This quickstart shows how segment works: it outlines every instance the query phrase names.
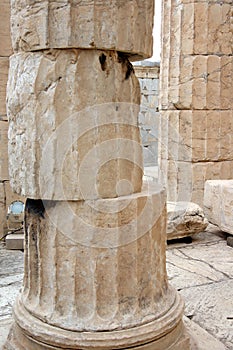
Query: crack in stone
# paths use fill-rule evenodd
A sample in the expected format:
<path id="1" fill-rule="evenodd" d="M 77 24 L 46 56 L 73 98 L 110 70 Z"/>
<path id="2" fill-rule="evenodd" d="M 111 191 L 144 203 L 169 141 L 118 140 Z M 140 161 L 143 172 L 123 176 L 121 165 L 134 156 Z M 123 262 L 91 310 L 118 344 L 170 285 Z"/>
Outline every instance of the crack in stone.
<path id="1" fill-rule="evenodd" d="M 204 261 L 200 259 L 191 257 L 182 251 L 180 247 L 180 250 L 179 248 L 177 249 L 185 258 L 186 259 L 195 261 L 205 264 L 211 268 L 215 271 L 222 274 L 224 276 L 228 279 L 229 277 L 230 279 L 230 276 L 224 272 L 219 270 L 216 268 L 211 264 L 206 261 Z"/>

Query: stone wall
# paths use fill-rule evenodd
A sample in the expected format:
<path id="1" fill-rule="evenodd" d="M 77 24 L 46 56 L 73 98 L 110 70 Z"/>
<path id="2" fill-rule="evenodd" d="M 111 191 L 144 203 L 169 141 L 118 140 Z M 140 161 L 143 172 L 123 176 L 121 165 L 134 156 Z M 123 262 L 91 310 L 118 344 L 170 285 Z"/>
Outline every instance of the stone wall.
<path id="1" fill-rule="evenodd" d="M 233 70 L 232 0 L 195 2 L 188 0 L 175 1 L 171 0 L 163 0 L 163 16 L 161 82 L 160 106 L 161 112 L 160 137 L 162 142 L 159 152 L 160 177 L 166 184 L 168 191 L 168 201 L 193 201 L 200 205 L 203 205 L 204 185 L 206 180 L 217 179 L 233 179 L 233 105 L 232 92 Z"/>
<path id="2" fill-rule="evenodd" d="M 8 167 L 8 136 L 7 138 L 8 130 L 8 125 L 6 107 L 6 88 L 8 76 L 9 62 L 9 57 L 12 53 L 11 41 L 10 34 L 10 0 L 1 0 L 0 5 L 0 239 L 4 234 L 7 227 L 6 219 L 7 209 L 10 203 L 15 200 L 21 198 L 17 195 L 13 194 L 10 188 L 9 180 Z"/>
<path id="3" fill-rule="evenodd" d="M 144 61 L 134 66 L 135 73 L 139 80 L 141 89 L 141 105 L 139 117 L 139 125 L 141 133 L 142 142 L 143 146 L 144 166 L 154 166 L 158 164 L 158 139 L 159 117 L 159 111 L 158 113 L 159 103 L 158 99 L 159 95 L 159 83 L 160 63 Z"/>

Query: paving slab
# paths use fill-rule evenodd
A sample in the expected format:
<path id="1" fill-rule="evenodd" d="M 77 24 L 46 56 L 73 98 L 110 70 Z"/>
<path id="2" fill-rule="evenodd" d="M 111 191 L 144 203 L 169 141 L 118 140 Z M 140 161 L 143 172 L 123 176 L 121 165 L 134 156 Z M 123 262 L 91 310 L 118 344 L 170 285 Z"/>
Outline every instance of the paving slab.
<path id="1" fill-rule="evenodd" d="M 210 333 L 213 336 L 220 340 L 228 349 L 233 350 L 233 300 L 232 296 L 233 292 L 233 280 L 227 280 L 229 281 L 224 281 L 196 287 L 187 288 L 180 291 L 180 292 L 184 298 L 186 306 L 185 309 L 185 315 L 191 317 L 193 321 Z"/>
<path id="2" fill-rule="evenodd" d="M 0 245 L 0 320 L 7 319 L 11 316 L 12 312 L 12 306 L 14 302 L 16 297 L 19 292 L 22 285 L 23 275 L 23 263 L 24 255 L 22 251 L 7 251 L 2 243 Z"/>
<path id="3" fill-rule="evenodd" d="M 197 324 L 195 322 L 191 321 L 186 317 L 184 315 L 184 323 L 186 327 L 186 329 L 190 337 L 191 349 L 192 350 L 226 350 L 226 348 L 224 344 L 211 335 Z"/>
<path id="4" fill-rule="evenodd" d="M 227 245 L 225 240 L 196 245 L 188 245 L 185 247 L 171 249 L 167 251 L 167 267 L 169 279 L 173 286 L 180 290 L 185 288 L 197 286 L 205 284 L 210 284 L 214 282 L 226 281 L 233 278 L 233 255 L 232 248 Z"/>

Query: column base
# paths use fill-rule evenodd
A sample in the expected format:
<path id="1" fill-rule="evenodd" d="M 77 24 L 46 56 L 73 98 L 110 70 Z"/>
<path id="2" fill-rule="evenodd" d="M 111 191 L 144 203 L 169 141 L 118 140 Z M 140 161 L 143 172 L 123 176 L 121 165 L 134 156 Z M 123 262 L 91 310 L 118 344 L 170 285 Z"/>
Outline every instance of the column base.
<path id="1" fill-rule="evenodd" d="M 69 350 L 73 349 L 80 350 L 111 350 L 118 349 L 157 350 L 190 350 L 190 344 L 188 335 L 187 335 L 182 321 L 183 303 L 179 295 L 177 295 L 176 301 L 171 309 L 162 317 L 144 325 L 125 330 L 104 332 L 73 332 L 51 326 L 32 316 L 24 307 L 19 299 L 14 307 L 15 317 L 15 321 L 11 329 L 6 343 L 2 350 L 55 350 L 64 349 Z"/>

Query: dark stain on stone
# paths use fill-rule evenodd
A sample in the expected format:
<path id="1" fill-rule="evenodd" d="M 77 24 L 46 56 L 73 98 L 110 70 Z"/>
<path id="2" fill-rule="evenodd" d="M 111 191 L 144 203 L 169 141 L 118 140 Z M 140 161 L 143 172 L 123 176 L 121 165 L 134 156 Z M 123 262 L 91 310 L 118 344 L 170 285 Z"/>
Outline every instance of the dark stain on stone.
<path id="1" fill-rule="evenodd" d="M 42 217 L 44 220 L 44 216 L 45 208 L 42 200 L 27 199 L 26 202 L 26 206 L 25 206 L 26 211 L 30 214 L 37 215 L 38 217 Z"/>
<path id="2" fill-rule="evenodd" d="M 105 71 L 107 67 L 107 65 L 106 58 L 107 58 L 105 54 L 102 53 L 99 57 L 99 59 L 101 66 L 102 70 Z"/>
<path id="3" fill-rule="evenodd" d="M 128 80 L 132 73 L 134 73 L 134 69 L 132 64 L 130 62 L 128 58 L 127 54 L 126 54 L 119 52 L 118 53 L 118 62 L 123 64 L 122 65 L 126 68 L 125 79 L 126 80 Z"/>

